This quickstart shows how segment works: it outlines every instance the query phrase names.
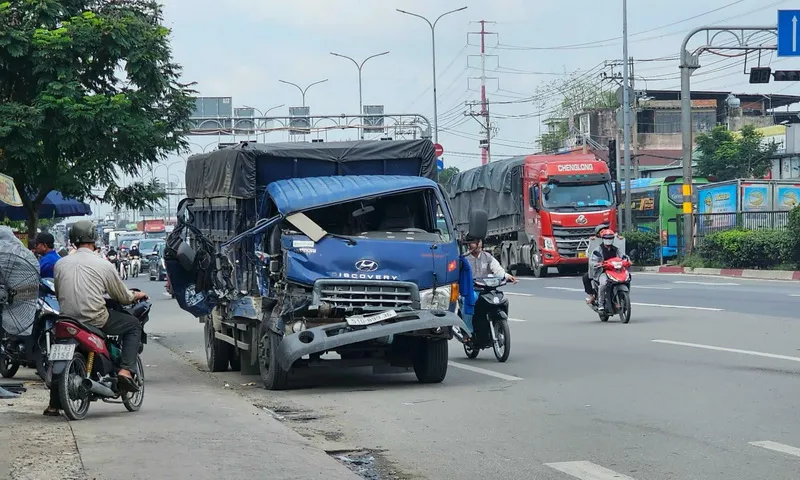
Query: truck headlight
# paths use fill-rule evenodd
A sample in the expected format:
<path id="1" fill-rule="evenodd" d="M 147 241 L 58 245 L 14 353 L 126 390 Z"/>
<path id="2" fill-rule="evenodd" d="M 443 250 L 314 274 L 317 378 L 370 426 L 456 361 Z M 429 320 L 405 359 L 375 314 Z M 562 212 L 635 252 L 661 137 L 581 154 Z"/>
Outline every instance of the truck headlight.
<path id="1" fill-rule="evenodd" d="M 544 237 L 543 242 L 544 240 L 544 249 L 549 250 L 555 250 L 555 245 L 553 239 L 549 237 Z"/>
<path id="2" fill-rule="evenodd" d="M 420 291 L 420 301 L 422 309 L 431 309 L 448 310 L 450 306 L 452 289 L 450 285 L 436 287 L 435 291 L 431 289 Z"/>

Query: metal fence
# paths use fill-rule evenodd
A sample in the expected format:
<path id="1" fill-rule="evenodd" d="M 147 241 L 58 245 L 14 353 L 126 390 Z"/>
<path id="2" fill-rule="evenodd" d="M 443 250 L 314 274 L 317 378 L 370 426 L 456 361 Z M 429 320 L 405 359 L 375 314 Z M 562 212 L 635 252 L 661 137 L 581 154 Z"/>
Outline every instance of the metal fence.
<path id="1" fill-rule="evenodd" d="M 757 230 L 783 230 L 787 229 L 789 211 L 760 211 L 758 212 L 735 212 L 713 213 L 695 213 L 692 243 L 694 249 L 699 247 L 702 243 L 704 237 L 712 233 L 734 229 Z M 685 215 L 681 214 L 676 217 L 678 240 L 678 253 L 682 258 L 686 251 L 686 244 L 683 226 L 685 221 Z"/>

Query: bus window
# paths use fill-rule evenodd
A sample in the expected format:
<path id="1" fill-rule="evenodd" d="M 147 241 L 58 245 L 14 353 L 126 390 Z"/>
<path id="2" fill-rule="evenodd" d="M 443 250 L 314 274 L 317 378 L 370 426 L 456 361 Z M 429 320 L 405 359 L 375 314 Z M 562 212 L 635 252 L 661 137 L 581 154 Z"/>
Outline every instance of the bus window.
<path id="1" fill-rule="evenodd" d="M 682 184 L 674 184 L 668 186 L 668 197 L 671 203 L 677 206 L 682 206 L 683 202 L 683 195 Z M 696 188 L 693 188 L 693 195 L 692 201 L 695 206 L 697 203 L 697 192 Z"/>
<path id="2" fill-rule="evenodd" d="M 652 189 L 653 190 L 637 191 L 631 191 L 631 209 L 635 216 L 640 217 L 657 217 L 659 212 L 658 209 L 658 190 Z"/>

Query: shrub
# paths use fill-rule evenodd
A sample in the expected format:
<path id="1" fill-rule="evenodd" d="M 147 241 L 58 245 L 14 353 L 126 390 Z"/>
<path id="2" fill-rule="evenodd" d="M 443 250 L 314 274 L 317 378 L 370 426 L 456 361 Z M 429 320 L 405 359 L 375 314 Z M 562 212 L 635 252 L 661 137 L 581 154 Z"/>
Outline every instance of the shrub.
<path id="1" fill-rule="evenodd" d="M 774 230 L 761 230 L 753 231 L 736 229 L 712 233 L 704 237 L 699 249 L 699 253 L 707 263 L 718 265 L 722 268 L 745 268 L 768 269 L 792 261 L 794 241 L 790 232 Z"/>
<path id="2" fill-rule="evenodd" d="M 792 208 L 788 215 L 788 221 L 787 228 L 792 238 L 792 260 L 796 263 L 800 263 L 800 206 Z"/>
<path id="3" fill-rule="evenodd" d="M 638 265 L 652 265 L 660 263 L 659 249 L 661 245 L 659 236 L 657 232 L 634 230 L 630 230 L 623 233 L 626 243 L 626 249 L 628 254 L 633 262 Z M 635 255 L 631 255 L 632 250 L 636 250 Z"/>

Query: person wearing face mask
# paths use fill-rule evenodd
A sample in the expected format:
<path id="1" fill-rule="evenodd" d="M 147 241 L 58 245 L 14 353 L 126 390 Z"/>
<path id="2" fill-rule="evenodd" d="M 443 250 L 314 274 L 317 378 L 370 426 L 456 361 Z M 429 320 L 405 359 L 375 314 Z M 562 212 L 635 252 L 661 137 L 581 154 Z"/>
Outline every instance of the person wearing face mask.
<path id="1" fill-rule="evenodd" d="M 584 287 L 590 295 L 586 302 L 592 304 L 597 298 L 604 299 L 608 282 L 608 278 L 602 267 L 602 263 L 607 260 L 617 257 L 627 259 L 627 255 L 621 253 L 614 243 L 616 236 L 615 232 L 608 228 L 604 228 L 597 235 L 603 242 L 593 251 L 589 257 L 589 269 L 586 277 L 598 282 L 598 290 L 595 296 L 591 284 L 590 279 L 588 289 L 584 279 Z M 601 301 L 598 306 L 599 311 L 604 310 L 604 302 Z"/>
<path id="2" fill-rule="evenodd" d="M 515 277 L 507 273 L 493 255 L 483 250 L 483 241 L 480 239 L 470 239 L 467 244 L 468 250 L 466 257 L 472 270 L 473 278 L 482 278 L 491 276 L 504 278 L 513 283 L 517 282 Z"/>

